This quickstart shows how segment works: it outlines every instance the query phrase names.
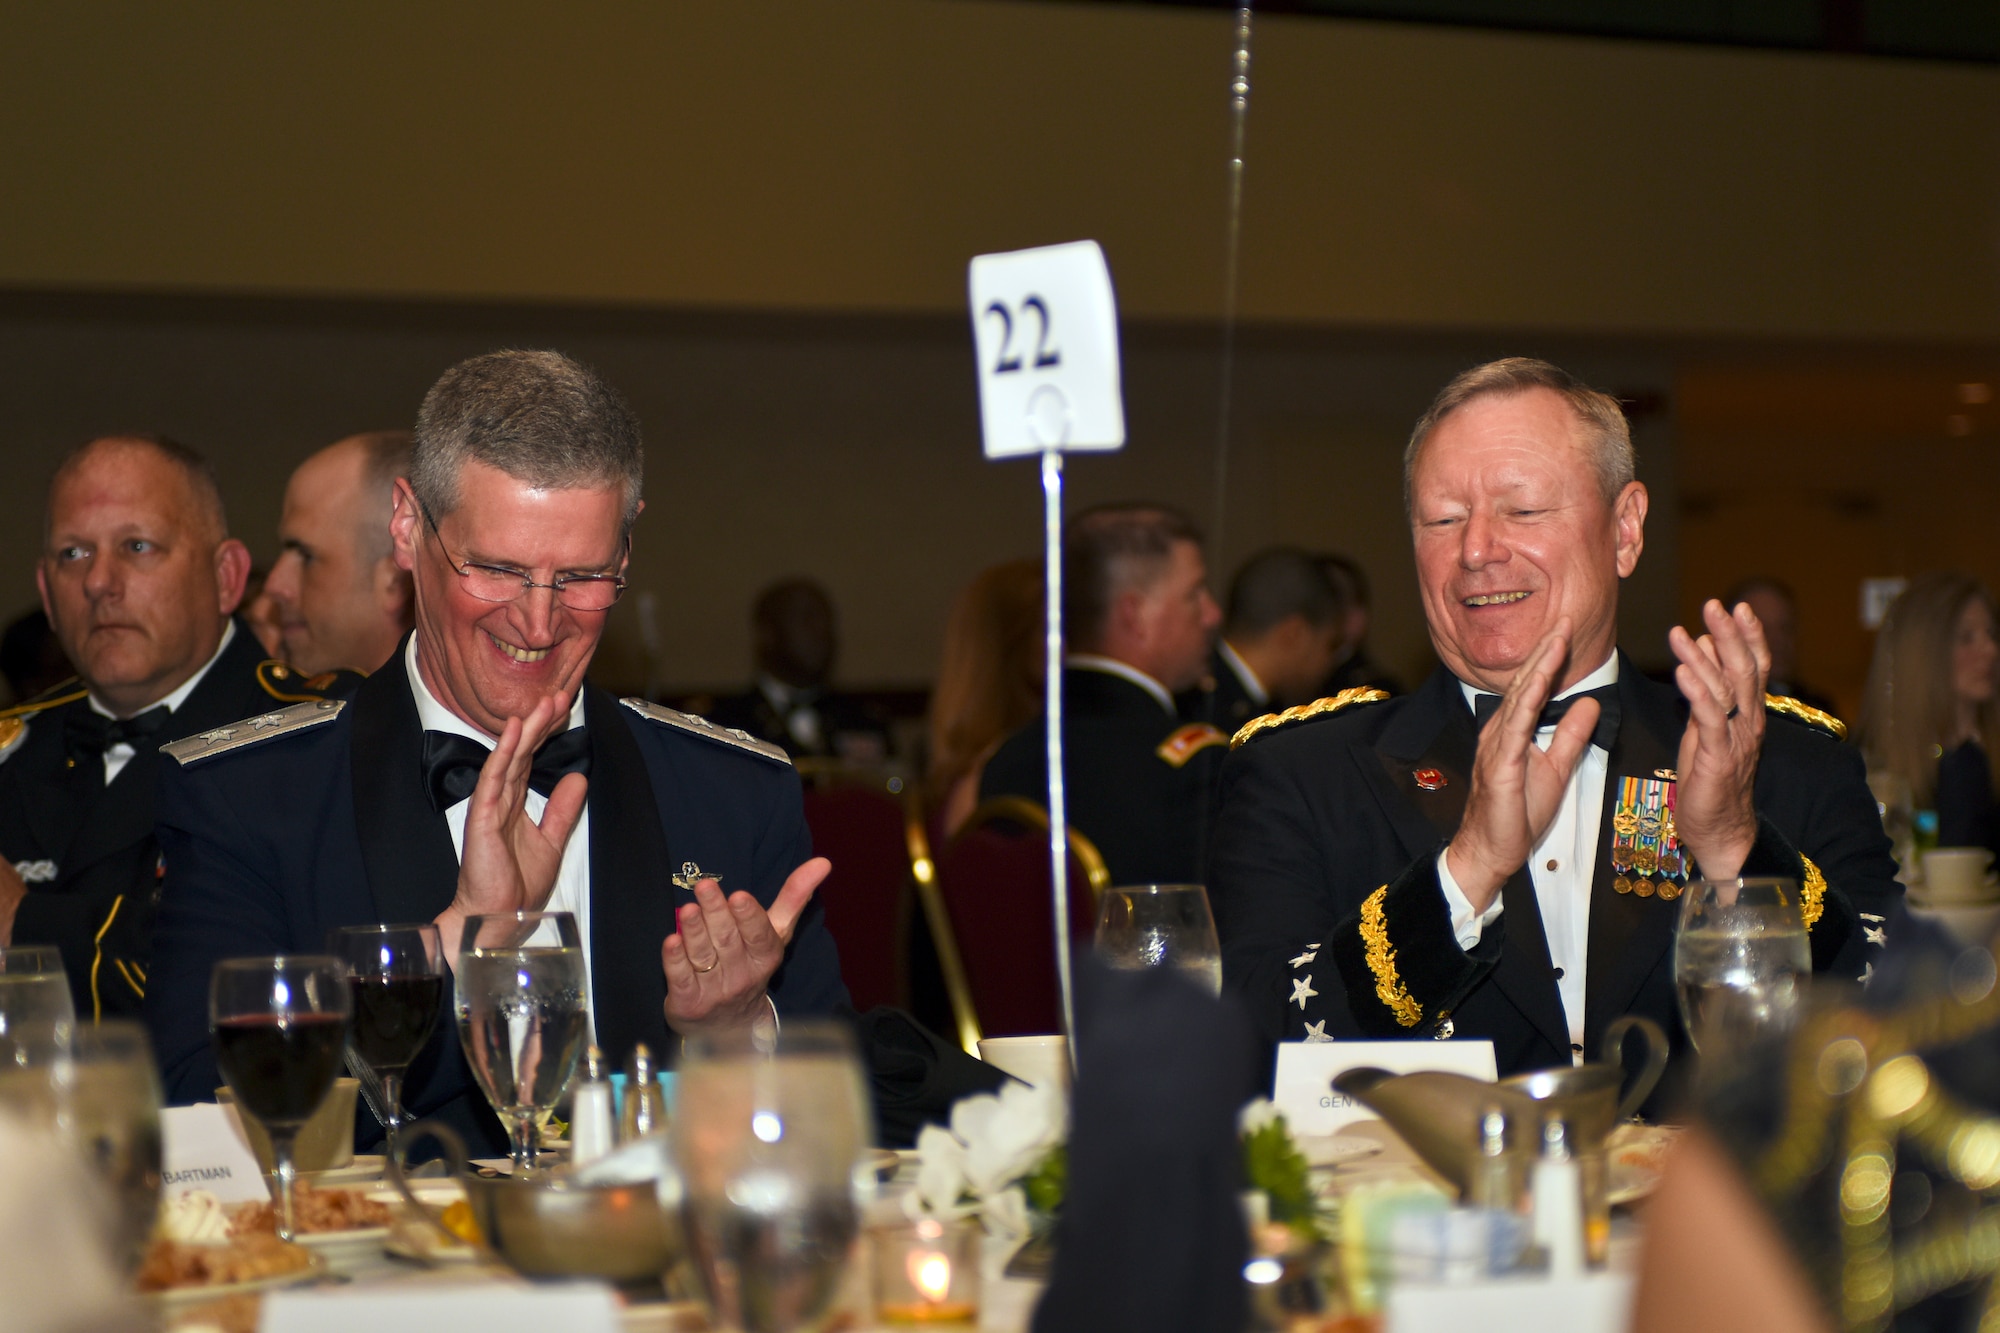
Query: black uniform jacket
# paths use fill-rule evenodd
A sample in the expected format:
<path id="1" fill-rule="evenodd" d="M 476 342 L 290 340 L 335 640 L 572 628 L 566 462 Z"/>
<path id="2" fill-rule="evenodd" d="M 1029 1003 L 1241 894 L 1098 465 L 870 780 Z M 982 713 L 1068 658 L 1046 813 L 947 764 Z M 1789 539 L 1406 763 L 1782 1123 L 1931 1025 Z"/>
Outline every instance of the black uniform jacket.
<path id="1" fill-rule="evenodd" d="M 1099 849 L 1115 884 L 1200 883 L 1219 765 L 1226 751 L 1226 735 L 1208 724 L 1183 723 L 1143 687 L 1116 674 L 1074 665 L 1063 672 L 1065 800 L 1069 822 Z M 1038 718 L 1005 740 L 984 767 L 980 798 L 1013 794 L 1047 805 L 1046 719 Z"/>
<path id="2" fill-rule="evenodd" d="M 351 703 L 330 720 L 209 758 L 168 764 L 161 795 L 160 837 L 167 866 L 147 1012 L 171 1103 L 212 1099 L 219 1082 L 209 1040 L 206 1004 L 211 967 L 224 957 L 319 950 L 332 927 L 431 920 L 450 905 L 459 869 L 445 815 L 433 811 L 422 782 L 421 724 L 401 656 L 364 683 Z M 687 861 L 769 906 L 790 872 L 811 855 L 798 780 L 790 765 L 742 748 L 695 721 L 691 732 L 645 716 L 593 686 L 585 686 L 585 717 L 591 740 L 589 779 L 592 998 L 598 1043 L 619 1068 L 635 1042 L 644 1041 L 663 1062 L 679 1051 L 663 1015 L 662 941 L 675 930 L 675 911 L 693 897 L 670 878 Z M 449 994 L 435 1039 L 407 1076 L 404 1102 L 414 1116 L 437 1113 L 489 1145 L 501 1140 L 461 1055 Z M 817 901 L 804 914 L 769 992 L 783 1015 L 830 1013 L 847 1002 L 835 948 Z"/>
<path id="3" fill-rule="evenodd" d="M 306 679 L 282 663 L 266 659 L 248 625 L 238 620 L 234 638 L 163 728 L 137 749 L 108 786 L 102 782 L 102 753 L 71 750 L 64 733 L 69 715 L 91 708 L 82 682 L 72 681 L 0 718 L 0 726 L 17 718 L 22 727 L 0 761 L 0 852 L 20 871 L 29 891 L 17 910 L 13 943 L 59 946 L 80 1019 L 138 1014 L 147 985 L 160 866 L 154 829 L 160 757 L 153 746 L 306 699 L 350 691 L 359 678 L 347 672 Z"/>
<path id="4" fill-rule="evenodd" d="M 1197 686 L 1176 696 L 1176 708 L 1184 721 L 1208 723 L 1231 736 L 1246 723 L 1265 712 L 1267 706 L 1254 698 L 1248 685 L 1223 652 L 1219 642 L 1212 650 L 1205 678 Z"/>
<path id="5" fill-rule="evenodd" d="M 1503 886 L 1504 909 L 1469 955 L 1457 947 L 1435 862 L 1462 816 L 1478 734 L 1458 681 L 1442 667 L 1413 695 L 1341 708 L 1254 735 L 1234 750 L 1225 769 L 1210 881 L 1228 984 L 1248 1000 L 1265 1035 L 1276 1039 L 1451 1036 L 1493 1039 L 1501 1074 L 1569 1064 L 1572 1046 L 1530 876 L 1524 867 Z M 1902 893 L 1859 754 L 1820 727 L 1785 712 L 1782 700 L 1770 710 L 1754 792 L 1760 834 L 1742 873 L 1799 879 L 1810 918 L 1815 884 L 1824 881 L 1810 935 L 1815 970 L 1850 978 L 1861 976 Z M 1688 713 L 1681 695 L 1621 661 L 1618 687 L 1622 718 L 1609 758 L 1588 926 L 1585 1047 L 1594 1060 L 1607 1023 L 1626 1012 L 1648 1015 L 1669 1031 L 1677 1056 L 1686 1048 L 1671 971 L 1679 885 L 1648 879 L 1644 892 L 1617 893 L 1610 858 L 1620 778 L 1671 775 Z"/>

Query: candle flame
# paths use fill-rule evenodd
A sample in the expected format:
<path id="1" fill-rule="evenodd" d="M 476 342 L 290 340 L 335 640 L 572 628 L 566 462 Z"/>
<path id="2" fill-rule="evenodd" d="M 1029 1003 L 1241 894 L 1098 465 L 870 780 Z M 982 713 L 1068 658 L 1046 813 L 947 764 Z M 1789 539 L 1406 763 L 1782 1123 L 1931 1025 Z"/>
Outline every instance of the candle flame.
<path id="1" fill-rule="evenodd" d="M 929 1302 L 940 1302 L 949 1294 L 951 1283 L 951 1264 L 948 1256 L 935 1251 L 919 1250 L 911 1253 L 907 1261 L 908 1273 L 913 1287 Z"/>

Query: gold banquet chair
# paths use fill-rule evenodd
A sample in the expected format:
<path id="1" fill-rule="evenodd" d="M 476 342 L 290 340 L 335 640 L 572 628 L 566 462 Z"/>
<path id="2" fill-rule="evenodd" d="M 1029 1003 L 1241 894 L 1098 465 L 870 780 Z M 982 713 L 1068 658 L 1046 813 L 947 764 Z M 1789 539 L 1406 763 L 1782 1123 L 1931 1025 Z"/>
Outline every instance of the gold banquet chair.
<path id="1" fill-rule="evenodd" d="M 996 797 L 981 803 L 935 857 L 919 813 L 906 822 L 914 881 L 936 944 L 961 1046 L 974 1054 L 981 1036 L 1060 1032 L 1047 836 L 1049 824 L 1045 807 L 1021 797 Z M 1099 896 L 1109 887 L 1111 876 L 1097 847 L 1074 826 L 1067 831 L 1072 873 L 1071 936 L 1076 943 L 1090 940 Z"/>

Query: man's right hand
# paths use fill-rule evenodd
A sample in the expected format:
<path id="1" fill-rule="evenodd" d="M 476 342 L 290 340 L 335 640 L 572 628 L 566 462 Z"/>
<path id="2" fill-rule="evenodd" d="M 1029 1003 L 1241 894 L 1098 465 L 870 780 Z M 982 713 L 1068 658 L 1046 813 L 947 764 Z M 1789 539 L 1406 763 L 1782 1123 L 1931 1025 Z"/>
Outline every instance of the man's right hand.
<path id="1" fill-rule="evenodd" d="M 526 719 L 510 718 L 481 771 L 469 804 L 456 893 L 450 906 L 436 918 L 446 958 L 456 959 L 464 919 L 472 915 L 542 910 L 551 894 L 568 841 L 583 811 L 588 780 L 577 772 L 564 776 L 551 792 L 540 823 L 527 816 L 525 805 L 534 756 L 541 745 L 568 724 L 571 697 L 565 693 L 542 699 Z"/>
<path id="2" fill-rule="evenodd" d="M 1590 742 L 1600 710 L 1596 700 L 1579 700 L 1563 717 L 1546 752 L 1534 744 L 1541 710 L 1549 699 L 1568 652 L 1569 619 L 1564 618 L 1517 673 L 1479 739 L 1464 816 L 1446 851 L 1449 872 L 1476 913 L 1486 911 L 1508 878 L 1520 869 L 1554 820 L 1573 771 Z"/>

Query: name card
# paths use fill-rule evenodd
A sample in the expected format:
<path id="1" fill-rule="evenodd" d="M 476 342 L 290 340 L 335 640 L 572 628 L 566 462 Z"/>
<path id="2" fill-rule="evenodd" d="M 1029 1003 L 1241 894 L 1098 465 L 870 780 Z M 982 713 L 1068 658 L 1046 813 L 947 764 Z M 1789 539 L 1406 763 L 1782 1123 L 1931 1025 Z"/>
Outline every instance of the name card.
<path id="1" fill-rule="evenodd" d="M 1483 1333 L 1623 1333 L 1630 1327 L 1634 1280 L 1631 1274 L 1603 1272 L 1568 1279 L 1502 1278 L 1447 1285 L 1398 1283 L 1389 1294 L 1386 1313 L 1386 1333 L 1419 1333 L 1476 1328 Z"/>
<path id="2" fill-rule="evenodd" d="M 1497 1067 L 1492 1042 L 1482 1040 L 1407 1040 L 1399 1041 L 1340 1041 L 1313 1043 L 1292 1042 L 1279 1045 L 1272 1101 L 1295 1134 L 1331 1135 L 1355 1121 L 1378 1118 L 1370 1109 L 1332 1089 L 1331 1080 L 1349 1069 L 1375 1067 L 1394 1073 L 1449 1072 L 1487 1081 L 1496 1079 Z"/>
<path id="3" fill-rule="evenodd" d="M 162 1110 L 162 1197 L 172 1197 L 198 1189 L 212 1193 L 223 1204 L 270 1199 L 266 1179 L 231 1108 L 209 1103 L 183 1107 L 168 1107 Z"/>
<path id="4" fill-rule="evenodd" d="M 985 457 L 994 458 L 1039 454 L 1045 450 L 1106 451 L 1122 448 L 1125 440 L 1115 299 L 1105 257 L 1095 241 L 1078 242 L 975 257 L 970 264 L 968 287 L 976 350 Z"/>
<path id="5" fill-rule="evenodd" d="M 455 1284 L 447 1288 L 308 1289 L 270 1292 L 264 1297 L 259 1333 L 353 1333 L 360 1328 L 372 1333 L 431 1333 L 450 1328 L 478 1329 L 486 1333 L 536 1333 L 557 1328 L 567 1333 L 617 1333 L 620 1328 L 613 1291 L 605 1285 L 580 1283 L 545 1287 Z"/>

